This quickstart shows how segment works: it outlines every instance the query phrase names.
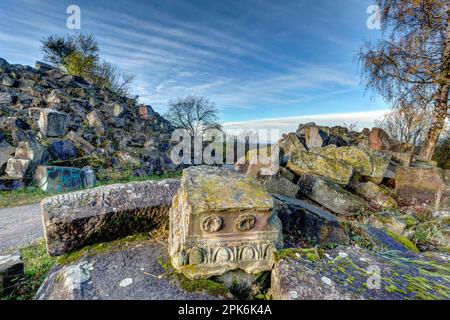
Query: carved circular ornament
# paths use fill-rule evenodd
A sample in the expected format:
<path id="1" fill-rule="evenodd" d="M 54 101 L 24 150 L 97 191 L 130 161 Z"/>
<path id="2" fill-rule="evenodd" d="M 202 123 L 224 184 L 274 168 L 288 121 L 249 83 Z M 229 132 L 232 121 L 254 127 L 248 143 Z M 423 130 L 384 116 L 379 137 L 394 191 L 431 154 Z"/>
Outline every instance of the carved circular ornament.
<path id="1" fill-rule="evenodd" d="M 252 215 L 241 215 L 236 221 L 236 228 L 240 231 L 247 231 L 251 229 L 255 226 L 256 220 L 256 218 Z"/>
<path id="2" fill-rule="evenodd" d="M 217 216 L 213 216 L 205 219 L 202 223 L 202 229 L 207 232 L 212 233 L 217 232 L 221 230 L 223 226 L 223 221 L 222 217 Z"/>

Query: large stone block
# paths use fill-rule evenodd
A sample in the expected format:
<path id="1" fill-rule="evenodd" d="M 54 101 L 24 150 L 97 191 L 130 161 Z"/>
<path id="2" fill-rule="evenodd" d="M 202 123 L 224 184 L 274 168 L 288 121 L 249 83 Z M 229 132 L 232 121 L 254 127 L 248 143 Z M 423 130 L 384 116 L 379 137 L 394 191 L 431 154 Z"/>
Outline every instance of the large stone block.
<path id="1" fill-rule="evenodd" d="M 16 149 L 15 156 L 16 159 L 26 159 L 30 160 L 30 164 L 34 165 L 38 165 L 43 163 L 48 160 L 48 154 L 46 150 L 42 145 L 37 142 L 31 141 L 21 141 Z"/>
<path id="2" fill-rule="evenodd" d="M 7 155 L 0 151 L 0 176 L 2 176 L 4 174 L 8 160 L 13 157 L 11 155 Z"/>
<path id="3" fill-rule="evenodd" d="M 355 196 L 341 187 L 341 186 L 335 183 L 325 180 L 318 176 L 313 174 L 302 174 L 299 179 L 298 184 L 302 193 L 309 198 L 335 213 L 343 215 L 355 215 L 360 213 L 360 211 L 366 208 L 366 204 L 359 197 Z"/>
<path id="4" fill-rule="evenodd" d="M 40 117 L 38 123 L 41 132 L 44 136 L 49 137 L 59 137 L 65 135 L 66 128 L 67 114 L 50 109 L 43 109 L 40 114 Z"/>
<path id="5" fill-rule="evenodd" d="M 240 269 L 250 273 L 255 273 L 270 270 L 274 263 L 274 254 L 282 242 L 281 237 L 281 224 L 278 218 L 273 212 L 273 201 L 271 197 L 253 177 L 221 168 L 202 166 L 184 169 L 180 190 L 174 198 L 170 216 L 169 251 L 173 266 L 191 279 L 206 278 L 219 275 L 231 270 Z"/>
<path id="6" fill-rule="evenodd" d="M 41 189 L 46 192 L 53 193 L 68 192 L 78 190 L 83 188 L 82 177 L 82 170 L 77 168 L 64 167 L 50 166 L 40 166 L 36 169 L 34 178 L 36 185 Z"/>
<path id="7" fill-rule="evenodd" d="M 351 165 L 343 161 L 330 159 L 313 153 L 302 151 L 298 151 L 291 155 L 291 156 L 286 167 L 298 175 L 305 173 L 313 173 L 331 180 L 343 185 L 347 185 L 348 184 L 353 173 L 353 169 Z"/>
<path id="8" fill-rule="evenodd" d="M 51 197 L 42 201 L 41 205 L 48 251 L 50 255 L 57 256 L 89 244 L 107 241 L 137 233 L 145 232 L 165 224 L 168 220 L 168 212 L 174 196 L 179 186 L 179 180 L 170 180 L 140 182 L 105 186 Z"/>
<path id="9" fill-rule="evenodd" d="M 27 175 L 29 171 L 30 164 L 30 160 L 26 159 L 18 159 L 10 158 L 7 163 L 5 171 L 8 176 L 12 178 L 22 179 L 27 177 Z"/>
<path id="10" fill-rule="evenodd" d="M 2 140 L 4 141 L 0 141 L 0 152 L 1 152 L 6 155 L 11 155 L 15 153 L 15 148 L 9 144 L 6 140 Z"/>
<path id="11" fill-rule="evenodd" d="M 437 168 L 427 168 L 411 167 L 409 168 L 398 168 L 395 176 L 396 186 L 396 190 L 398 194 L 399 202 L 403 205 L 429 205 L 438 210 L 450 210 L 450 170 L 446 170 Z"/>
<path id="12" fill-rule="evenodd" d="M 397 204 L 395 200 L 390 196 L 388 191 L 374 183 L 369 181 L 370 182 L 366 182 L 356 183 L 351 185 L 352 190 L 358 195 L 370 202 L 385 209 L 392 209 L 396 208 Z"/>
<path id="13" fill-rule="evenodd" d="M 321 245 L 334 244 L 348 244 L 350 240 L 337 218 L 332 214 L 318 207 L 304 201 L 279 195 L 274 195 L 274 202 L 277 214 L 281 221 L 283 226 L 283 230 L 285 245 L 296 247 L 306 242 L 310 243 L 313 242 Z"/>
<path id="14" fill-rule="evenodd" d="M 383 254 L 356 247 L 339 248 L 316 254 L 303 250 L 290 253 L 288 258 L 280 259 L 272 272 L 271 291 L 274 300 L 422 300 L 426 299 L 441 300 L 449 299 L 448 288 L 450 284 L 448 262 L 443 263 L 424 257 L 393 251 Z"/>
<path id="15" fill-rule="evenodd" d="M 345 146 L 346 147 L 332 148 L 331 147 L 325 148 L 321 148 L 316 152 L 321 156 L 337 161 L 341 161 L 345 162 L 353 167 L 354 171 L 364 176 L 368 176 L 372 174 L 373 170 L 372 162 L 369 155 L 363 151 L 355 147 Z"/>

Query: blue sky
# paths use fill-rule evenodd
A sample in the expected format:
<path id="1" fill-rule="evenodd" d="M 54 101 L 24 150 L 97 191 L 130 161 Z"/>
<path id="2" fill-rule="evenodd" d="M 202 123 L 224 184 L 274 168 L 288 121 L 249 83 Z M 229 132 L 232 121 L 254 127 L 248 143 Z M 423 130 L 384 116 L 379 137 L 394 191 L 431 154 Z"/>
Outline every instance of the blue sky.
<path id="1" fill-rule="evenodd" d="M 236 0 L 208 1 L 204 0 L 178 1 L 172 0 L 150 1 L 119 1 L 1 0 L 0 5 L 0 55 L 11 63 L 32 64 L 41 57 L 39 40 L 50 34 L 64 35 L 76 32 L 66 29 L 66 8 L 73 4 L 81 7 L 81 32 L 94 34 L 99 41 L 104 58 L 118 65 L 120 70 L 136 74 L 136 83 L 133 92 L 141 97 L 142 102 L 150 104 L 163 114 L 169 100 L 178 96 L 194 94 L 207 96 L 219 106 L 221 121 L 236 125 L 249 121 L 261 123 L 281 120 L 281 126 L 290 126 L 302 119 L 321 114 L 320 121 L 361 121 L 364 125 L 380 115 L 387 106 L 380 98 L 370 92 L 365 92 L 354 57 L 360 45 L 369 40 L 377 40 L 381 31 L 367 29 L 366 22 L 369 16 L 367 8 L 374 0 L 300 0 L 284 1 Z M 345 114 L 350 117 L 336 117 L 335 114 Z"/>

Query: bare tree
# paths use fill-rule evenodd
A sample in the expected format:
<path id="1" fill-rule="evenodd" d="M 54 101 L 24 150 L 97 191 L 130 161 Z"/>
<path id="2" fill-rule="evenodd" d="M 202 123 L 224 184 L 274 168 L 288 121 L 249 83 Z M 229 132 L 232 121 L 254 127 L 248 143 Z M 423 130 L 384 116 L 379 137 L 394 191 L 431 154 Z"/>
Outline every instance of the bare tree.
<path id="1" fill-rule="evenodd" d="M 397 109 L 406 104 L 425 109 L 432 107 L 432 123 L 426 134 L 424 143 L 420 153 L 423 158 L 431 160 L 441 132 L 442 132 L 449 109 L 448 101 L 450 85 L 450 6 L 448 0 L 376 0 L 382 11 L 382 19 L 383 37 L 377 44 L 365 44 L 357 55 L 368 87 L 376 90 Z"/>
<path id="2" fill-rule="evenodd" d="M 403 143 L 407 143 L 416 146 L 420 146 L 424 141 L 428 130 L 432 123 L 431 112 L 428 110 L 420 108 L 415 108 L 411 106 L 407 106 L 393 110 L 385 115 L 381 120 L 375 121 L 375 125 L 383 129 L 393 138 Z"/>
<path id="3" fill-rule="evenodd" d="M 175 128 L 179 128 L 187 130 L 191 136 L 197 136 L 203 134 L 206 130 L 215 129 L 221 129 L 221 125 L 219 123 L 218 111 L 216 105 L 206 98 L 197 96 L 190 95 L 182 98 L 178 98 L 169 102 L 169 107 L 168 111 L 165 115 L 165 117 Z"/>

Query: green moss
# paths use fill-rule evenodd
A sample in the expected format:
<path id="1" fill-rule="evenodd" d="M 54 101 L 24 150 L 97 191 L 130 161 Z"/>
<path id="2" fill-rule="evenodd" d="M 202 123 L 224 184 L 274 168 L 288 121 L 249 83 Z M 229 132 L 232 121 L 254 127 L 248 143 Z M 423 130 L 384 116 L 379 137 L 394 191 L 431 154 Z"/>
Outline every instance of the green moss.
<path id="1" fill-rule="evenodd" d="M 177 272 L 173 267 L 170 261 L 165 261 L 160 257 L 158 260 L 161 266 L 165 271 L 169 280 L 177 282 L 180 287 L 184 290 L 188 292 L 205 292 L 210 295 L 217 296 L 226 296 L 230 293 L 228 289 L 223 285 L 212 280 L 208 279 L 191 280 L 186 277 L 181 273 Z"/>
<path id="2" fill-rule="evenodd" d="M 418 248 L 414 245 L 414 243 L 405 237 L 393 232 L 388 230 L 386 233 L 397 242 L 399 243 L 409 250 L 414 251 L 412 252 L 418 253 L 420 252 Z"/>
<path id="3" fill-rule="evenodd" d="M 140 242 L 150 240 L 149 234 L 139 234 L 130 236 L 110 242 L 99 243 L 93 245 L 87 246 L 81 249 L 72 251 L 68 253 L 57 258 L 58 265 L 67 265 L 79 260 L 84 257 L 88 257 L 108 252 L 113 252 L 123 250 L 124 248 L 136 243 L 136 242 Z"/>
<path id="4" fill-rule="evenodd" d="M 320 249 L 304 249 L 290 248 L 288 249 L 283 249 L 277 252 L 275 257 L 277 262 L 278 261 L 285 259 L 291 259 L 300 260 L 298 259 L 304 258 L 312 262 L 318 262 L 324 255 L 324 250 Z"/>

